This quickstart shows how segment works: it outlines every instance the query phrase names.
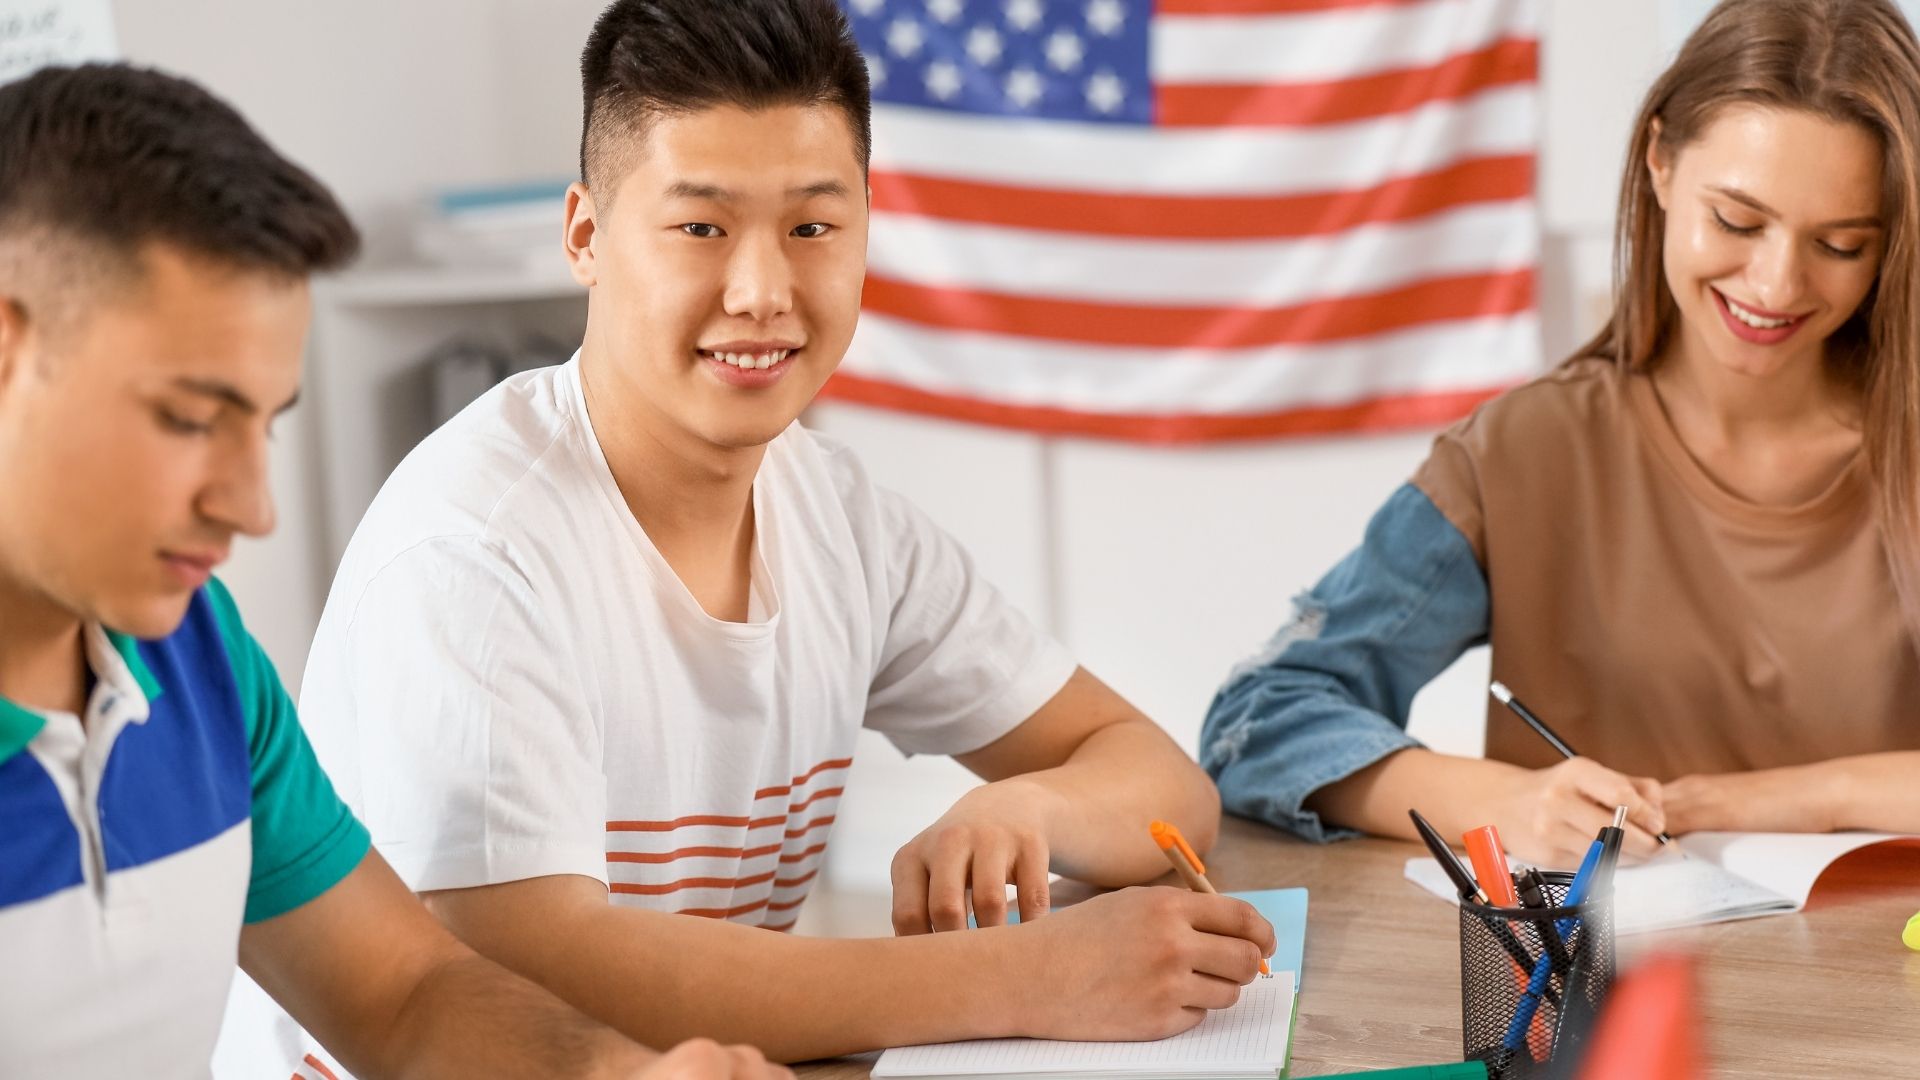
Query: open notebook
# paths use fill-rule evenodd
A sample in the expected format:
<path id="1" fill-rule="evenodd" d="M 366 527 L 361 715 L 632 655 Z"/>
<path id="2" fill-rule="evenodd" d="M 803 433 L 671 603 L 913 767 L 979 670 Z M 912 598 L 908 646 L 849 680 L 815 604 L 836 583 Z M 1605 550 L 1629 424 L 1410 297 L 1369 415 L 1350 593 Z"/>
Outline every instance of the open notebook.
<path id="1" fill-rule="evenodd" d="M 1629 934 L 1793 912 L 1803 908 L 1816 881 L 1825 870 L 1844 855 L 1869 845 L 1906 839 L 1892 834 L 1857 832 L 1823 834 L 1726 833 L 1690 833 L 1679 842 L 1687 857 L 1667 852 L 1643 865 L 1619 868 L 1615 884 L 1617 933 Z M 1457 891 L 1433 858 L 1409 859 L 1405 876 L 1437 895 L 1457 902 Z"/>
<path id="2" fill-rule="evenodd" d="M 978 1077 L 1045 1077 L 1051 1080 L 1130 1080 L 1161 1077 L 1182 1080 L 1272 1080 L 1286 1069 L 1303 948 L 1307 898 L 1303 888 L 1232 894 L 1253 904 L 1274 925 L 1277 947 L 1270 963 L 1273 975 L 1258 977 L 1243 990 L 1235 1006 L 1211 1013 L 1197 1027 L 1166 1039 L 1144 1042 L 1078 1042 L 1014 1038 L 979 1040 L 888 1049 L 871 1072 L 877 1080 L 967 1080 Z"/>

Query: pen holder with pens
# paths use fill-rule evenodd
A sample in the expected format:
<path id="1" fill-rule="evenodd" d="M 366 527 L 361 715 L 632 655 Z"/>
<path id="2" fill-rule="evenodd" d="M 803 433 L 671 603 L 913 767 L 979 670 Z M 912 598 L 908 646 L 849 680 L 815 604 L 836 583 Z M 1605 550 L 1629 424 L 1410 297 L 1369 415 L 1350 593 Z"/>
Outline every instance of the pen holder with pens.
<path id="1" fill-rule="evenodd" d="M 1557 1052 L 1564 1052 L 1572 1040 L 1580 1038 L 1600 1006 L 1615 973 L 1614 929 L 1610 897 L 1596 897 L 1574 907 L 1561 907 L 1573 882 L 1572 874 L 1545 873 L 1545 907 L 1490 907 L 1467 900 L 1460 904 L 1461 982 L 1464 1057 L 1486 1063 L 1491 1080 L 1522 1080 L 1546 1076 Z"/>

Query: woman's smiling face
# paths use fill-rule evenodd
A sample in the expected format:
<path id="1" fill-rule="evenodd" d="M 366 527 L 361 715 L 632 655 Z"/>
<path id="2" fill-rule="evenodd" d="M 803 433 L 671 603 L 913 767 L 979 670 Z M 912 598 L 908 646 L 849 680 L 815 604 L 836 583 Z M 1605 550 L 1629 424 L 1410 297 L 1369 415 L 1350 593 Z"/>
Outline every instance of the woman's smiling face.
<path id="1" fill-rule="evenodd" d="M 1874 285 L 1885 246 L 1881 213 L 1883 151 L 1877 138 L 1864 128 L 1806 112 L 1740 104 L 1723 109 L 1699 137 L 1668 157 L 1656 138 L 1647 163 L 1666 219 L 1663 260 L 1666 278 L 1682 318 L 1678 344 L 1686 357 L 1757 378 L 1822 360 L 1825 340 L 1852 316 Z"/>

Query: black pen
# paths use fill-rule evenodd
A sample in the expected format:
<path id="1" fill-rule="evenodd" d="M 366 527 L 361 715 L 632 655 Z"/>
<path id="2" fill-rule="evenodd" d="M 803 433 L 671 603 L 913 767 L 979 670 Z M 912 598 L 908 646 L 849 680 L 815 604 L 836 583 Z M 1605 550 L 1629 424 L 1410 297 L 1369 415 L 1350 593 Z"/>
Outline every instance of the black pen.
<path id="1" fill-rule="evenodd" d="M 1491 900 L 1441 836 L 1417 810 L 1409 809 L 1409 815 L 1422 840 L 1459 890 L 1462 901 L 1472 900 L 1486 907 L 1493 907 Z M 1525 970 L 1531 970 L 1536 960 L 1503 919 L 1496 917 L 1487 922 L 1488 929 L 1506 952 Z M 1549 988 L 1549 1000 L 1558 1003 L 1558 996 Z"/>
<path id="2" fill-rule="evenodd" d="M 1493 907 L 1491 900 L 1441 836 L 1417 810 L 1410 809 L 1409 814 L 1419 834 L 1443 869 L 1454 882 L 1463 900 L 1473 900 L 1484 906 Z"/>
<path id="3" fill-rule="evenodd" d="M 1564 757 L 1569 759 L 1580 756 L 1577 752 L 1513 695 L 1510 689 L 1497 680 L 1489 685 L 1492 696 L 1516 715 Z M 1655 837 L 1662 845 L 1671 843 L 1673 838 L 1663 830 Z"/>

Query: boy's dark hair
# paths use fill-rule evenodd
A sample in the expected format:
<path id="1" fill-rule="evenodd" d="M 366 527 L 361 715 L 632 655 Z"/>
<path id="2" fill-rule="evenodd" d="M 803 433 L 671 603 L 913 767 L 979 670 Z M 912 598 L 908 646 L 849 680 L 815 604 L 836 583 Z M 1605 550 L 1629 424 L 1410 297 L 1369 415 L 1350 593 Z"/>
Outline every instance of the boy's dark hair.
<path id="1" fill-rule="evenodd" d="M 581 56 L 584 114 L 580 164 L 583 183 L 607 182 L 601 201 L 612 197 L 611 185 L 627 168 L 652 116 L 729 105 L 751 110 L 788 104 L 838 106 L 846 115 L 863 172 L 870 155 L 870 91 L 867 69 L 843 11 L 830 0 L 614 0 L 596 22 Z"/>
<path id="2" fill-rule="evenodd" d="M 323 185 L 271 148 L 234 109 L 190 81 L 122 63 L 45 69 L 0 89 L 0 241 L 80 243 L 127 266 L 147 243 L 160 240 L 232 267 L 299 277 L 342 266 L 356 254 L 360 238 L 344 211 Z"/>

